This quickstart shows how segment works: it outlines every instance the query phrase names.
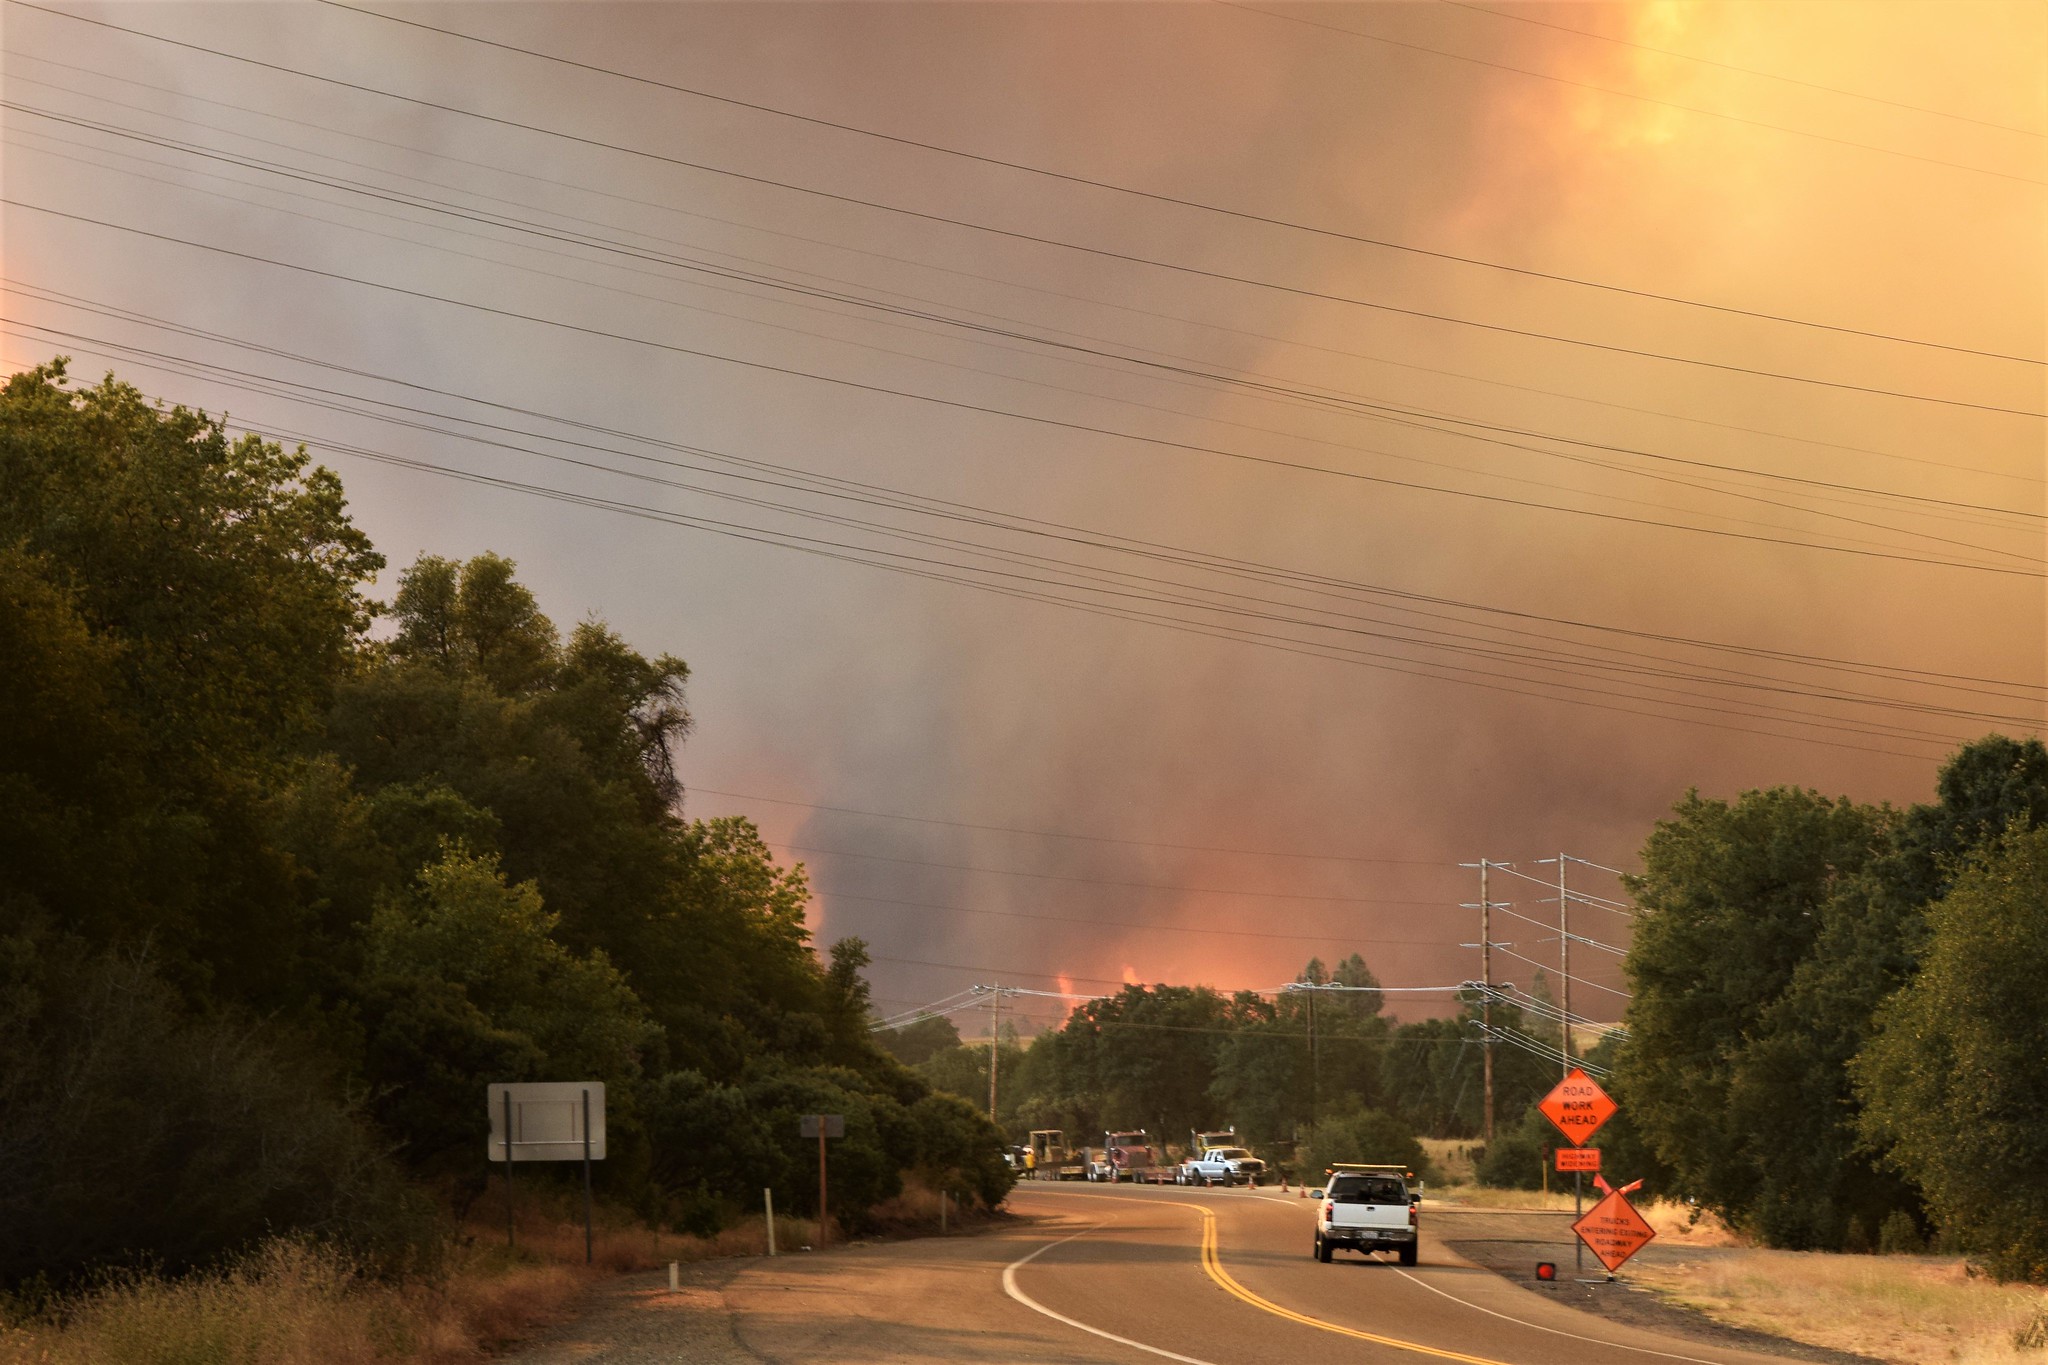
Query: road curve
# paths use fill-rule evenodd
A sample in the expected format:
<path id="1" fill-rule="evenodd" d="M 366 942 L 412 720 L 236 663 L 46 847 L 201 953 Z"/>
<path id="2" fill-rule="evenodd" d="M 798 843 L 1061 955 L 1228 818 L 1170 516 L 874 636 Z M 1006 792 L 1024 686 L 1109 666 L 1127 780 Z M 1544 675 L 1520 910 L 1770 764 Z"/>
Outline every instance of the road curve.
<path id="1" fill-rule="evenodd" d="M 1010 1199 L 1028 1223 L 983 1236 L 910 1242 L 750 1264 L 723 1289 L 737 1339 L 754 1359 L 771 1361 L 1124 1363 L 1167 1360 L 1187 1365 L 1268 1365 L 1281 1360 L 1332 1360 L 1383 1365 L 1757 1365 L 1785 1365 L 1789 1358 L 1693 1342 L 1599 1319 L 1528 1293 L 1454 1256 L 1425 1228 L 1420 1265 L 1412 1270 L 1347 1254 L 1324 1266 L 1310 1256 L 1313 1204 L 1279 1192 L 1025 1183 Z"/>

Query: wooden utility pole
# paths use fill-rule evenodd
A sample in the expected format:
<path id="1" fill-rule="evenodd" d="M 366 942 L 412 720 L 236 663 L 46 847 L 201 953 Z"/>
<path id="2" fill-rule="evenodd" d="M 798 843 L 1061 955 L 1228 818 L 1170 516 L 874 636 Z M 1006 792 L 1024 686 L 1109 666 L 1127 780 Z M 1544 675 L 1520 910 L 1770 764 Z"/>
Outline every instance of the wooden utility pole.
<path id="1" fill-rule="evenodd" d="M 1560 930 L 1561 979 L 1560 984 L 1561 996 L 1562 1072 L 1568 1076 L 1573 1066 L 1572 1053 L 1573 1044 L 1570 1003 L 1571 999 L 1570 949 L 1571 937 L 1568 925 L 1568 895 L 1566 883 L 1567 855 L 1561 852 L 1558 856 L 1558 895 Z"/>
<path id="2" fill-rule="evenodd" d="M 1481 900 L 1481 941 L 1483 998 L 1482 1003 L 1482 1026 L 1485 1035 L 1482 1044 L 1483 1080 L 1483 1140 L 1489 1145 L 1494 1141 L 1495 1123 L 1493 1035 L 1491 1024 L 1492 986 L 1491 973 L 1490 901 L 1488 879 L 1489 862 L 1483 858 L 1479 863 Z"/>
<path id="3" fill-rule="evenodd" d="M 999 982 L 992 987 L 991 1000 L 991 1027 L 989 1069 L 989 1116 L 992 1123 L 997 1121 L 997 1088 L 1000 1002 L 1001 988 Z"/>

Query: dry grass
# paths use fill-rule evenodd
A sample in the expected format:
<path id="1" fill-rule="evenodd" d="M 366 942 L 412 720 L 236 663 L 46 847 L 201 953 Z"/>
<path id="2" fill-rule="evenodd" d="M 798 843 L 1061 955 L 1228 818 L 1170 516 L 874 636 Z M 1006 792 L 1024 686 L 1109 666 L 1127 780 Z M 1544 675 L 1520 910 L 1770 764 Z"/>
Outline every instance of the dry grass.
<path id="1" fill-rule="evenodd" d="M 1476 1181 L 1475 1153 L 1483 1146 L 1471 1140 L 1423 1138 L 1419 1141 L 1436 1169 L 1437 1183 L 1444 1185 L 1467 1185 Z"/>
<path id="2" fill-rule="evenodd" d="M 1717 1319 L 1801 1341 L 1910 1365 L 2048 1365 L 2048 1351 L 2016 1343 L 2016 1336 L 2048 1310 L 2048 1295 L 2038 1288 L 1997 1284 L 1972 1274 L 1960 1260 L 1922 1257 L 1884 1257 L 1750 1250 L 1681 1265 L 1635 1263 L 1629 1276 Z"/>
<path id="3" fill-rule="evenodd" d="M 221 1273 L 168 1280 L 144 1275 L 120 1279 L 61 1305 L 61 1323 L 45 1320 L 0 1324 L 0 1363 L 7 1365 L 363 1365 L 400 1360 L 428 1365 L 449 1365 L 476 1360 L 489 1348 L 525 1335 L 566 1308 L 586 1282 L 579 1270 L 559 1265 L 464 1266 L 434 1284 L 386 1284 L 364 1278 L 331 1249 L 276 1240 Z"/>
<path id="4" fill-rule="evenodd" d="M 174 1279 L 132 1275 L 63 1301 L 48 1315 L 12 1314 L 0 1299 L 0 1365 L 468 1365 L 568 1314 L 582 1293 L 596 1278 L 680 1262 L 765 1254 L 766 1221 L 752 1218 L 709 1238 L 663 1234 L 612 1210 L 597 1210 L 587 1267 L 580 1198 L 571 1192 L 528 1189 L 519 1192 L 516 1249 L 506 1247 L 505 1204 L 496 1187 L 472 1207 L 438 1278 L 393 1285 L 363 1275 L 334 1250 L 291 1240 L 275 1240 L 221 1272 Z M 874 1213 L 884 1235 L 937 1231 L 938 1195 L 914 1185 Z M 777 1248 L 791 1251 L 814 1241 L 815 1219 L 777 1217 Z M 989 1222 L 987 1212 L 962 1217 L 956 1203 L 949 1210 L 951 1227 Z"/>

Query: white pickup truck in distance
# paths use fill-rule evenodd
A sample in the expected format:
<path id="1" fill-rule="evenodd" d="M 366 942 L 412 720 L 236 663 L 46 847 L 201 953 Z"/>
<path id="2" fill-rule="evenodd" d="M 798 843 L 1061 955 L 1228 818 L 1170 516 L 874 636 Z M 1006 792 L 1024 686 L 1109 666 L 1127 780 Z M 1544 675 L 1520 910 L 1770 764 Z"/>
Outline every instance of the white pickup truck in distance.
<path id="1" fill-rule="evenodd" d="M 1240 1184 L 1255 1185 L 1264 1174 L 1265 1164 L 1243 1147 L 1221 1146 L 1208 1149 L 1182 1163 L 1177 1174 L 1177 1183 L 1188 1185 Z"/>
<path id="2" fill-rule="evenodd" d="M 1418 1194 L 1411 1194 L 1399 1173 L 1338 1172 L 1331 1175 L 1327 1187 L 1311 1194 L 1319 1201 L 1313 1253 L 1318 1261 L 1328 1263 L 1338 1248 L 1367 1252 L 1390 1249 L 1397 1251 L 1401 1265 L 1414 1266 L 1417 1262 L 1419 1231 Z"/>

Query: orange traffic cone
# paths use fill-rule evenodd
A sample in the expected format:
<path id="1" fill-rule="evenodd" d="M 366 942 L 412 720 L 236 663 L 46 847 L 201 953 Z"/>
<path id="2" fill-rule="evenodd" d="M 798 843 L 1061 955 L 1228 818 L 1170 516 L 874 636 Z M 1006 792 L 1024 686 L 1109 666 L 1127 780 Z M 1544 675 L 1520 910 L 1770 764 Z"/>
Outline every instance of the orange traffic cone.
<path id="1" fill-rule="evenodd" d="M 1305 1199 L 1307 1198 L 1307 1189 L 1305 1185 L 1301 1187 L 1297 1187 L 1299 1197 Z"/>

